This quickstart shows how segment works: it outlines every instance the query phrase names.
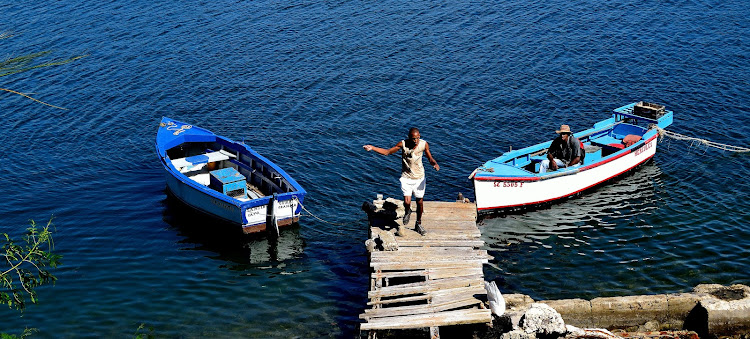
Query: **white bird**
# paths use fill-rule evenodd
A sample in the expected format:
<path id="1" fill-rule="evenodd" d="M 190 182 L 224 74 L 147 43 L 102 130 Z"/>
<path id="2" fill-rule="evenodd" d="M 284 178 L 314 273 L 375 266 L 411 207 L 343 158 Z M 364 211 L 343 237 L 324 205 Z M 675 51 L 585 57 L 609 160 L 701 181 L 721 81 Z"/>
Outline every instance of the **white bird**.
<path id="1" fill-rule="evenodd" d="M 485 288 L 487 292 L 488 299 L 490 310 L 497 316 L 501 316 L 505 313 L 506 305 L 504 299 L 502 295 L 497 287 L 495 281 L 491 282 L 485 282 Z"/>

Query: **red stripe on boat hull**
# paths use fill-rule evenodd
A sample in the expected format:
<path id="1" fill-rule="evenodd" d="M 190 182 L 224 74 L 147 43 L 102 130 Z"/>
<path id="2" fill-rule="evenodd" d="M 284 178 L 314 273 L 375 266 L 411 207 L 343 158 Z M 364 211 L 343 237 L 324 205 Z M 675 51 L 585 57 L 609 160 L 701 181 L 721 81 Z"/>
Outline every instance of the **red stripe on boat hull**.
<path id="1" fill-rule="evenodd" d="M 531 206 L 538 205 L 566 198 L 572 196 L 576 194 L 592 188 L 605 182 L 621 175 L 627 172 L 632 170 L 637 167 L 653 158 L 653 155 L 628 168 L 627 169 L 607 178 L 581 189 L 556 198 L 549 199 L 540 201 L 521 204 L 490 207 L 477 208 L 478 211 L 486 211 L 498 209 L 505 209 Z M 612 158 L 610 161 L 620 157 Z M 630 153 L 630 152 L 622 154 L 624 155 Z M 654 139 L 653 138 L 649 140 L 649 142 Z"/>

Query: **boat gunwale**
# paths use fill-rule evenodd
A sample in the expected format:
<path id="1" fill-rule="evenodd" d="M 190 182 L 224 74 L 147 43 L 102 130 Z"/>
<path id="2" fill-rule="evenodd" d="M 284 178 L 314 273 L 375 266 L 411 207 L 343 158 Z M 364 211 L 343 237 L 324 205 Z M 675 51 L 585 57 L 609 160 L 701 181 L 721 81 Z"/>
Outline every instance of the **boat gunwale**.
<path id="1" fill-rule="evenodd" d="M 648 140 L 643 139 L 636 143 L 612 154 L 598 161 L 588 165 L 577 167 L 566 168 L 553 172 L 549 172 L 549 174 L 541 175 L 537 173 L 528 172 L 530 175 L 518 176 L 497 176 L 481 173 L 477 173 L 473 178 L 474 180 L 483 181 L 537 181 L 553 179 L 559 177 L 583 173 L 588 170 L 601 166 L 621 158 L 644 146 L 659 136 L 654 132 L 649 138 Z M 504 163 L 503 165 L 511 166 Z M 644 136 L 649 133 L 648 131 Z"/>

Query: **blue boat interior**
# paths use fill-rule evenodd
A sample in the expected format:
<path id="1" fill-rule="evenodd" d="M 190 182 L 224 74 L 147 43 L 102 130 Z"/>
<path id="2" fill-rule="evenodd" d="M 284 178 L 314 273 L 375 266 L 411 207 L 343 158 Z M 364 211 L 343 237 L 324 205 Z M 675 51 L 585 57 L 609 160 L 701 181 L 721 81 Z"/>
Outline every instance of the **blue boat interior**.
<path id="1" fill-rule="evenodd" d="M 641 112 L 634 112 L 635 106 L 645 104 L 641 102 L 627 105 L 614 110 L 611 118 L 598 122 L 592 128 L 573 134 L 581 141 L 585 152 L 581 166 L 590 165 L 614 157 L 628 149 L 639 146 L 656 133 L 655 127 L 664 128 L 672 123 L 673 115 L 672 111 L 664 111 L 657 116 L 646 116 Z M 487 162 L 475 172 L 475 176 L 508 177 L 520 177 L 539 176 L 540 163 L 547 158 L 547 151 L 553 141 L 543 143 L 505 153 L 501 156 Z M 581 167 L 560 168 L 558 172 L 576 172 Z"/>
<path id="2" fill-rule="evenodd" d="M 176 169 L 185 176 L 197 183 L 241 201 L 247 201 L 277 194 L 294 192 L 295 188 L 280 174 L 258 156 L 247 151 L 241 147 L 230 147 L 234 144 L 218 139 L 214 142 L 190 142 L 184 143 L 167 150 L 167 155 Z"/>

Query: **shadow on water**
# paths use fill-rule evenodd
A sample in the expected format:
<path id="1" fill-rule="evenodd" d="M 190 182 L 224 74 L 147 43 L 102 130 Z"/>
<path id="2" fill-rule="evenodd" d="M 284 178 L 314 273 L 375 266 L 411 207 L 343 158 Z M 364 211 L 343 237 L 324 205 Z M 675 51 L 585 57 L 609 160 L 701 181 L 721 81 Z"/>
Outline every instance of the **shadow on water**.
<path id="1" fill-rule="evenodd" d="M 166 197 L 164 201 L 163 220 L 176 230 L 180 236 L 185 237 L 178 243 L 187 245 L 182 249 L 206 251 L 217 254 L 207 257 L 230 263 L 227 267 L 232 270 L 243 270 L 260 267 L 276 266 L 284 262 L 301 257 L 305 243 L 299 232 L 299 225 L 294 225 L 282 228 L 278 238 L 263 233 L 255 234 L 244 234 L 239 226 L 210 216 L 196 210 L 185 204 L 174 196 L 171 192 L 165 189 Z"/>

